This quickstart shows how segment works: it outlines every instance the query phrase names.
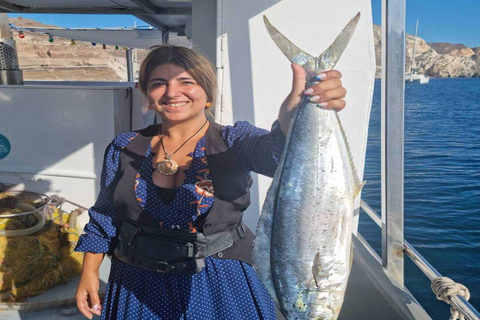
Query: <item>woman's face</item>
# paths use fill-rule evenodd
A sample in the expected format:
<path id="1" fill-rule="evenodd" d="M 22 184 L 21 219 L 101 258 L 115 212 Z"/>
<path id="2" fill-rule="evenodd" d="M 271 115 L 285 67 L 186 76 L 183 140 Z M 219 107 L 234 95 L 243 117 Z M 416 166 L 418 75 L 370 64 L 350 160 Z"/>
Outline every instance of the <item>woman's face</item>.
<path id="1" fill-rule="evenodd" d="M 207 95 L 205 91 L 185 69 L 173 64 L 163 64 L 155 68 L 148 79 L 147 86 L 147 96 L 150 106 L 161 116 L 163 121 L 180 122 L 184 122 L 199 117 L 205 117 L 204 112 L 205 106 L 207 102 Z"/>

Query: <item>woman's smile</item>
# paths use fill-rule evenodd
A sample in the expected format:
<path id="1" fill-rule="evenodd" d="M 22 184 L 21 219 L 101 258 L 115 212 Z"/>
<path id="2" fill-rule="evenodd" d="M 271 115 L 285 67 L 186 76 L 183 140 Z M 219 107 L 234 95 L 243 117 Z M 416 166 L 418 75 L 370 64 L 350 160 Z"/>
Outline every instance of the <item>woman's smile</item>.
<path id="1" fill-rule="evenodd" d="M 179 102 L 161 102 L 160 105 L 161 105 L 163 110 L 170 112 L 179 112 L 183 110 L 190 102 L 186 101 L 183 101 Z"/>
<path id="2" fill-rule="evenodd" d="M 167 106 L 177 108 L 175 107 L 180 107 L 184 106 L 189 102 L 169 102 L 167 103 L 162 103 L 162 104 Z"/>

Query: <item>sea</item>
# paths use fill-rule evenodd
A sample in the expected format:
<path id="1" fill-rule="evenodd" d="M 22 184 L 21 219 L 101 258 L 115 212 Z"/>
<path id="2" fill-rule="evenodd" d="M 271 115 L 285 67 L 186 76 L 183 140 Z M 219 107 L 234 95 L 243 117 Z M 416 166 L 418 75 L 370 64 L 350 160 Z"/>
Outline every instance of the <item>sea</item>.
<path id="1" fill-rule="evenodd" d="M 471 294 L 470 303 L 480 311 L 480 78 L 437 79 L 433 77 L 428 84 L 406 84 L 405 90 L 404 163 L 404 237 L 411 244 L 443 275 L 468 287 Z M 380 80 L 376 80 L 370 122 L 364 178 L 367 182 L 361 196 L 377 213 L 381 214 L 381 129 L 380 125 L 381 113 Z M 430 280 L 405 256 L 405 285 L 434 320 L 447 320 L 450 315 L 448 304 L 437 300 L 430 288 Z M 370 219 L 366 213 L 361 212 L 359 230 L 377 252 L 381 255 L 381 229 Z"/>

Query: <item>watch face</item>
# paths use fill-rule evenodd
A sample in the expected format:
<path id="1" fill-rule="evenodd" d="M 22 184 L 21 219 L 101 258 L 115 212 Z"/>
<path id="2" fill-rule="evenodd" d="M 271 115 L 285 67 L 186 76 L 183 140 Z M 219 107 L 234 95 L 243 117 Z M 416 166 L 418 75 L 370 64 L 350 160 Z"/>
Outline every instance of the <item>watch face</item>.
<path id="1" fill-rule="evenodd" d="M 0 159 L 2 159 L 6 157 L 10 152 L 11 148 L 10 142 L 9 141 L 4 135 L 0 134 Z"/>

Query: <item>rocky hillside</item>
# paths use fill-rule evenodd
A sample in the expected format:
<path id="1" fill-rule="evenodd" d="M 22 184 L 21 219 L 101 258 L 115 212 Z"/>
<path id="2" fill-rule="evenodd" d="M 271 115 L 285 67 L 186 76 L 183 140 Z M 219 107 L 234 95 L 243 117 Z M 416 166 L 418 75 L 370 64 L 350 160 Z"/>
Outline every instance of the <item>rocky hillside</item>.
<path id="1" fill-rule="evenodd" d="M 104 51 L 101 44 L 94 46 L 88 43 L 78 41 L 76 45 L 70 45 L 70 39 L 55 38 L 54 43 L 49 43 L 47 35 L 38 34 L 25 32 L 25 39 L 18 39 L 18 32 L 14 31 L 18 52 L 20 66 L 24 73 L 24 80 L 62 80 L 107 81 L 121 81 L 127 79 L 125 53 L 123 49 L 116 50 L 110 45 Z M 432 77 L 480 77 L 480 47 L 470 48 L 460 44 L 436 43 L 427 44 L 422 38 L 417 38 L 417 43 L 415 57 L 418 72 L 425 73 Z M 380 76 L 381 72 L 380 66 L 381 60 L 381 26 L 374 26 L 374 35 L 376 50 L 377 71 L 375 75 Z M 30 27 L 57 28 L 54 26 L 48 26 L 33 20 L 18 18 L 10 19 L 18 27 Z M 408 71 L 411 65 L 411 57 L 413 50 L 414 36 L 407 34 L 406 70 Z M 137 50 L 137 59 L 140 63 L 145 56 L 145 51 Z M 138 61 L 135 65 L 135 69 L 138 70 Z"/>
<path id="2" fill-rule="evenodd" d="M 456 77 L 480 77 L 480 47 L 472 48 L 467 47 L 461 44 L 435 43 L 427 43 L 418 36 L 416 42 L 415 62 L 419 73 L 424 73 L 431 77 L 449 78 Z M 380 76 L 381 71 L 380 67 L 381 59 L 381 27 L 374 25 L 374 34 L 376 50 L 377 72 L 377 76 Z M 407 34 L 406 71 L 410 70 L 414 43 L 414 36 Z"/>
<path id="3" fill-rule="evenodd" d="M 117 50 L 112 46 L 107 46 L 107 49 L 103 49 L 101 43 L 94 46 L 90 43 L 77 41 L 75 45 L 71 45 L 71 39 L 67 39 L 55 37 L 53 43 L 49 43 L 47 35 L 25 32 L 23 40 L 18 37 L 18 32 L 13 31 L 13 36 L 16 41 L 19 63 L 24 76 L 24 80 L 57 80 L 98 81 L 127 81 L 125 52 L 122 47 Z M 55 26 L 49 26 L 33 20 L 19 18 L 9 19 L 15 26 L 22 27 L 53 28 L 58 28 Z M 136 50 L 138 59 L 140 62 L 145 55 L 144 50 Z M 138 63 L 136 63 L 135 70 L 138 70 Z"/>

